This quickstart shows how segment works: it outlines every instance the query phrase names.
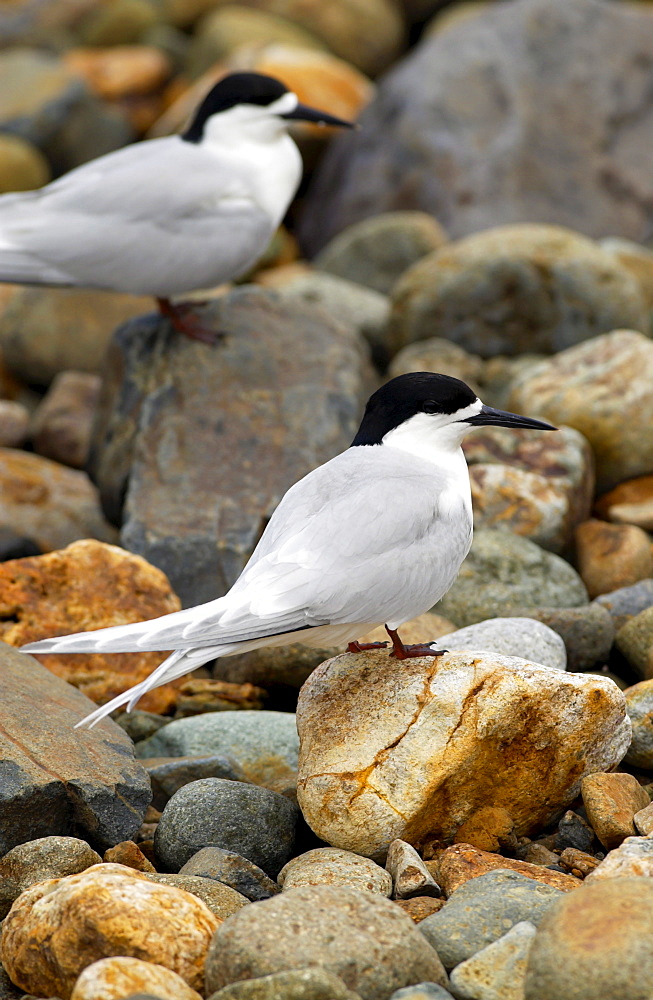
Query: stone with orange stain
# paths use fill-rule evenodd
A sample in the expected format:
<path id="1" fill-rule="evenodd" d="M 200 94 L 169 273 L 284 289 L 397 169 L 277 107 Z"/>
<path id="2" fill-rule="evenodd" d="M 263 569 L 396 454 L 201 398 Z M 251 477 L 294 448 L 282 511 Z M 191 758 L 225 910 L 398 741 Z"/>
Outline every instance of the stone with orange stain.
<path id="1" fill-rule="evenodd" d="M 617 590 L 653 576 L 653 556 L 650 539 L 644 530 L 632 524 L 611 524 L 594 518 L 581 523 L 576 530 L 576 543 L 578 570 L 591 598 Z"/>
<path id="2" fill-rule="evenodd" d="M 70 1000 L 121 1000 L 133 994 L 144 994 L 156 996 L 157 1000 L 201 1000 L 200 994 L 189 986 L 178 974 L 160 965 L 125 956 L 116 956 L 110 958 L 102 959 L 86 967 L 77 980 L 73 989 Z"/>
<path id="3" fill-rule="evenodd" d="M 447 897 L 467 881 L 497 869 L 508 869 L 565 892 L 573 891 L 581 885 L 581 881 L 569 875 L 551 870 L 543 866 L 503 857 L 497 854 L 479 850 L 469 844 L 457 843 L 443 851 L 435 862 L 427 862 L 427 867 L 438 881 Z"/>
<path id="4" fill-rule="evenodd" d="M 141 557 L 114 546 L 90 539 L 85 539 L 45 555 L 14 560 L 0 564 L 0 639 L 15 647 L 49 637 L 153 618 L 180 609 L 180 603 L 164 574 Z M 50 654 L 35 657 L 54 673 L 76 687 L 98 704 L 102 704 L 147 677 L 166 656 L 165 652 L 130 653 Z M 176 685 L 166 685 L 148 693 L 139 704 L 142 709 L 162 713 L 175 706 Z"/>
<path id="5" fill-rule="evenodd" d="M 446 900 L 432 897 L 412 897 L 414 898 L 403 900 L 394 900 L 395 904 L 408 914 L 415 923 L 419 923 L 427 917 L 440 910 L 445 904 Z"/>
<path id="6" fill-rule="evenodd" d="M 506 809 L 489 806 L 477 810 L 472 817 L 460 826 L 455 837 L 455 843 L 470 845 L 484 852 L 499 852 L 502 847 L 516 846 L 516 842 L 512 817 Z"/>
<path id="7" fill-rule="evenodd" d="M 135 94 L 147 94 L 160 88 L 171 74 L 172 69 L 170 59 L 162 49 L 144 45 L 119 45 L 106 48 L 71 48 L 64 54 L 63 61 L 66 66 L 85 80 L 93 92 L 103 99 L 112 100 Z"/>
<path id="8" fill-rule="evenodd" d="M 122 841 L 106 851 L 103 860 L 107 863 L 111 863 L 120 864 L 135 870 L 143 872 L 156 873 L 156 868 L 146 857 L 135 842 L 131 841 Z"/>
<path id="9" fill-rule="evenodd" d="M 460 826 L 489 804 L 506 810 L 512 818 L 516 836 L 529 835 L 545 826 L 577 796 L 583 775 L 609 767 L 621 760 L 628 746 L 631 729 L 622 692 L 611 680 L 595 675 L 566 674 L 516 658 L 489 653 L 454 652 L 437 658 L 416 658 L 399 662 L 383 651 L 339 656 L 320 665 L 301 690 L 296 718 L 300 739 L 298 800 L 306 821 L 326 843 L 380 860 L 393 839 L 401 838 L 417 848 L 452 843 Z"/>
<path id="10" fill-rule="evenodd" d="M 637 812 L 650 804 L 650 796 L 631 773 L 604 773 L 599 771 L 585 776 L 581 783 L 581 790 L 588 819 L 598 838 L 606 848 L 611 849 L 618 846 L 626 837 L 635 835 L 634 817 Z"/>
<path id="11" fill-rule="evenodd" d="M 202 990 L 204 981 L 204 963 L 211 939 L 221 922 L 198 898 L 180 889 L 152 882 L 142 874 L 122 865 L 103 864 L 94 866 L 79 874 L 41 882 L 22 893 L 14 903 L 4 923 L 1 947 L 2 962 L 12 981 L 27 992 L 69 1000 L 76 981 L 82 971 L 96 961 L 117 955 L 132 957 L 155 963 L 175 972 L 193 989 Z"/>

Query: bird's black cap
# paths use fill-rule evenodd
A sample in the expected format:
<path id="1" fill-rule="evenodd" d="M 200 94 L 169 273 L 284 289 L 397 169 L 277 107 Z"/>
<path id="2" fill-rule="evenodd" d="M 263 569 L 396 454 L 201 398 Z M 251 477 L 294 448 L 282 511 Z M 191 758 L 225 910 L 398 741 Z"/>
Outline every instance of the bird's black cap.
<path id="1" fill-rule="evenodd" d="M 418 372 L 400 375 L 391 380 L 375 392 L 368 401 L 362 421 L 351 446 L 380 444 L 386 434 L 418 413 L 433 413 L 452 414 L 474 403 L 477 397 L 473 390 L 459 379 L 441 374 L 425 372 Z"/>
<path id="2" fill-rule="evenodd" d="M 231 73 L 218 82 L 208 93 L 198 108 L 190 125 L 181 136 L 186 140 L 192 142 L 199 142 L 202 138 L 205 123 L 211 116 L 240 104 L 267 106 L 273 103 L 288 92 L 288 88 L 277 79 L 266 75 L 252 72 Z"/>

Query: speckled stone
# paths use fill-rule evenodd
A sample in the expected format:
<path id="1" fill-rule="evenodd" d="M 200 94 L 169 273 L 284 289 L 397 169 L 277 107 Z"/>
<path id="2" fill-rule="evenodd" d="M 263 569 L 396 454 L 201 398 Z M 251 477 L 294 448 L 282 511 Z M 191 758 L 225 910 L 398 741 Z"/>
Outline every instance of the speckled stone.
<path id="1" fill-rule="evenodd" d="M 632 723 L 632 740 L 625 758 L 626 763 L 646 769 L 653 769 L 653 679 L 648 679 L 626 689 L 624 693 L 626 699 L 627 711 Z"/>
<path id="2" fill-rule="evenodd" d="M 85 841 L 73 837 L 59 836 L 51 836 L 36 839 L 16 846 L 6 853 L 0 861 L 0 920 L 5 917 L 15 899 L 26 889 L 37 882 L 78 873 L 103 860 Z"/>
<path id="3" fill-rule="evenodd" d="M 438 638 L 437 647 L 447 649 L 490 651 L 510 656 L 515 656 L 559 670 L 566 670 L 566 652 L 564 640 L 553 630 L 535 619 L 513 617 L 515 618 L 494 618 L 474 624 Z"/>
<path id="4" fill-rule="evenodd" d="M 262 900 L 277 894 L 281 891 L 280 885 L 268 877 L 261 869 L 246 858 L 233 852 L 213 846 L 201 848 L 180 870 L 180 875 L 193 875 L 216 880 L 232 888 L 252 901 Z"/>
<path id="5" fill-rule="evenodd" d="M 452 971 L 450 980 L 459 1000 L 523 1000 L 524 983 L 529 952 L 536 929 L 534 925 L 528 921 L 521 921 L 513 926 L 509 931 L 465 961 L 461 963 Z"/>
<path id="6" fill-rule="evenodd" d="M 373 861 L 352 852 L 332 847 L 324 847 L 315 849 L 295 857 L 282 868 L 278 876 L 278 881 L 284 891 L 309 885 L 337 885 L 348 886 L 357 890 L 373 892 L 388 897 L 392 894 L 393 883 L 391 875 Z"/>

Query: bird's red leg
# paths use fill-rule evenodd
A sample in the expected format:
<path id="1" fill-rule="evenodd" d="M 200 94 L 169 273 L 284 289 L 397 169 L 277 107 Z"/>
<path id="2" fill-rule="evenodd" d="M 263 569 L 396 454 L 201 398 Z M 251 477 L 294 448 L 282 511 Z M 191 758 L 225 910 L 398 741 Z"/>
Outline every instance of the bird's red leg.
<path id="1" fill-rule="evenodd" d="M 162 315 L 169 319 L 176 330 L 189 338 L 209 344 L 215 344 L 224 336 L 219 332 L 203 324 L 197 313 L 198 308 L 206 303 L 200 302 L 172 303 L 168 298 L 156 298 L 157 304 Z"/>
<path id="2" fill-rule="evenodd" d="M 352 653 L 357 653 L 368 650 L 387 648 L 388 643 L 384 641 L 383 642 L 361 643 L 357 641 L 353 641 L 348 644 L 347 648 L 347 652 Z"/>
<path id="3" fill-rule="evenodd" d="M 389 628 L 386 624 L 386 630 L 392 641 L 393 646 L 393 650 L 390 655 L 402 660 L 408 658 L 413 658 L 425 656 L 442 656 L 447 650 L 435 650 L 430 645 L 424 644 L 420 644 L 404 645 L 397 631 Z"/>

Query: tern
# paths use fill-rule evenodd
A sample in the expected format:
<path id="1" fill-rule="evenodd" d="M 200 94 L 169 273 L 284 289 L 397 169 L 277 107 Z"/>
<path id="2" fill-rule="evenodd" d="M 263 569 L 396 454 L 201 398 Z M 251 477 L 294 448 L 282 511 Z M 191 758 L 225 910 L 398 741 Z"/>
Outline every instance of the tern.
<path id="1" fill-rule="evenodd" d="M 181 134 L 138 143 L 88 162 L 39 190 L 0 196 L 0 282 L 84 287 L 155 296 L 161 310 L 183 334 L 208 342 L 217 339 L 201 325 L 188 303 L 173 304 L 172 300 L 198 290 L 209 289 L 243 275 L 262 256 L 296 192 L 302 174 L 301 154 L 286 130 L 294 120 L 351 128 L 353 124 L 300 103 L 297 96 L 277 79 L 258 73 L 233 73 L 218 82 L 200 104 L 188 128 Z"/>
<path id="2" fill-rule="evenodd" d="M 397 658 L 442 654 L 430 645 L 405 646 L 397 630 L 408 620 L 429 610 L 450 589 L 472 542 L 472 509 L 469 473 L 461 445 L 464 436 L 475 427 L 487 425 L 555 431 L 551 424 L 487 407 L 463 381 L 440 374 L 423 372 L 399 375 L 370 396 L 360 427 L 350 447 L 294 484 L 282 498 L 241 575 L 227 594 L 210 602 L 150 620 L 34 642 L 21 648 L 28 653 L 71 653 L 175 650 L 143 681 L 96 710 L 77 725 L 92 725 L 123 704 L 130 710 L 145 692 L 179 677 L 214 658 L 294 642 L 321 647 L 347 644 L 351 653 L 385 644 L 360 644 L 359 639 L 378 625 L 385 625 Z"/>

